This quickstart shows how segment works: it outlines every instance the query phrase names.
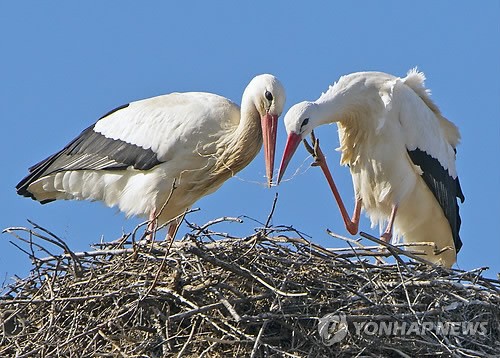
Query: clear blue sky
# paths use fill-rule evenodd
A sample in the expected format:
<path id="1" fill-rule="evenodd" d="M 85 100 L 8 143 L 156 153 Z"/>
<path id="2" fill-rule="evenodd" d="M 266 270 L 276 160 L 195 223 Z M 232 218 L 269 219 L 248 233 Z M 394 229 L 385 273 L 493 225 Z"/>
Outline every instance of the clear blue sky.
<path id="1" fill-rule="evenodd" d="M 376 70 L 404 76 L 408 69 L 417 66 L 427 74 L 427 84 L 442 112 L 460 128 L 462 136 L 457 165 L 466 201 L 461 207 L 463 247 L 458 259 L 458 268 L 469 269 L 484 266 L 492 267 L 487 275 L 493 277 L 500 271 L 499 187 L 500 183 L 500 3 L 494 0 L 479 3 L 446 1 L 394 2 L 352 1 L 346 2 L 308 1 L 299 5 L 288 1 L 211 1 L 144 2 L 120 1 L 51 2 L 3 1 L 0 7 L 1 54 L 0 58 L 1 164 L 0 189 L 1 207 L 0 228 L 27 225 L 27 217 L 57 234 L 76 250 L 84 250 L 102 237 L 112 240 L 132 230 L 142 219 L 129 219 L 100 203 L 62 201 L 44 205 L 16 195 L 14 186 L 28 172 L 26 168 L 58 150 L 110 109 L 131 101 L 175 91 L 206 91 L 221 94 L 239 103 L 243 89 L 254 75 L 267 72 L 278 76 L 288 91 L 285 109 L 302 100 L 313 100 L 341 75 L 356 71 Z M 218 217 L 246 215 L 261 221 L 266 221 L 276 191 L 279 198 L 273 221 L 274 225 L 291 225 L 312 236 L 312 240 L 326 246 L 344 245 L 325 234 L 325 228 L 347 236 L 335 203 L 319 168 L 307 168 L 312 161 L 301 146 L 288 169 L 285 180 L 278 188 L 266 189 L 263 154 L 215 193 L 199 201 L 200 211 L 189 216 L 189 220 L 201 224 Z M 340 167 L 336 125 L 321 128 L 318 132 L 338 184 L 351 212 L 353 205 L 352 183 L 347 168 Z M 0 238 L 0 278 L 2 282 L 15 274 L 26 275 L 30 263 L 28 258 L 7 242 L 12 238 L 4 233 Z M 247 218 L 244 224 L 223 225 L 218 229 L 238 235 L 249 235 L 258 224 Z M 276 162 L 280 160 L 286 137 L 285 129 L 280 118 Z M 364 217 L 360 229 L 378 235 L 378 228 L 372 230 Z"/>

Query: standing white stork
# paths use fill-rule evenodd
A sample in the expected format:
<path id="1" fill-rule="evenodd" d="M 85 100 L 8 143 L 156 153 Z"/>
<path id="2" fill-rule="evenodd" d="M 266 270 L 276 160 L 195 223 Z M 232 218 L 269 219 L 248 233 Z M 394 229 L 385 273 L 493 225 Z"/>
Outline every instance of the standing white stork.
<path id="1" fill-rule="evenodd" d="M 322 168 L 339 206 L 346 227 L 351 234 L 357 234 L 361 207 L 365 209 L 374 225 L 388 223 L 382 239 L 389 241 L 394 233 L 403 237 L 406 242 L 435 242 L 435 250 L 425 248 L 425 258 L 432 262 L 451 267 L 456 261 L 456 254 L 462 245 L 459 235 L 460 221 L 457 197 L 464 201 L 455 166 L 456 147 L 461 137 L 456 126 L 444 117 L 429 96 L 430 92 L 424 85 L 425 75 L 413 68 L 404 79 L 380 72 L 360 72 L 343 76 L 314 102 L 301 102 L 291 107 L 284 118 L 288 138 L 279 170 L 278 181 L 280 181 L 289 162 L 301 141 L 317 126 L 335 122 L 338 126 L 341 156 L 341 164 L 349 166 L 352 177 L 355 194 L 355 209 L 351 220 L 337 190 L 320 149 L 316 148 L 317 164 Z"/>
<path id="2" fill-rule="evenodd" d="M 226 98 L 214 94 L 201 92 L 173 93 L 138 101 L 119 107 L 105 115 L 58 152 L 30 168 L 30 174 L 20 181 L 16 187 L 18 194 L 46 203 L 57 199 L 98 200 L 111 207 L 116 206 L 127 215 L 149 216 L 150 222 L 159 225 L 179 216 L 199 199 L 215 191 L 228 179 L 249 164 L 259 152 L 264 141 L 267 182 L 272 183 L 277 124 L 285 102 L 285 90 L 277 78 L 267 73 L 253 78 L 243 93 L 241 107 Z M 170 225 L 169 236 L 173 234 L 177 226 L 175 222 Z M 176 189 L 172 191 L 174 181 Z"/>

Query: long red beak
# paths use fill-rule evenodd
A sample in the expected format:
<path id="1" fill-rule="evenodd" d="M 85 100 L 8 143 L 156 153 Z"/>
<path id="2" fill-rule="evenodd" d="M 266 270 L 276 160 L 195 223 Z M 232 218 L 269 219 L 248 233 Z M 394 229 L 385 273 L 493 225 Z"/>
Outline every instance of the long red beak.
<path id="1" fill-rule="evenodd" d="M 291 132 L 288 136 L 286 144 L 281 162 L 279 170 L 278 179 L 277 183 L 279 184 L 286 169 L 288 164 L 300 143 L 302 139 L 301 136 L 295 133 Z"/>
<path id="2" fill-rule="evenodd" d="M 266 174 L 268 183 L 268 187 L 271 187 L 272 183 L 274 167 L 275 152 L 277 131 L 278 123 L 278 116 L 267 113 L 261 119 L 261 123 L 263 139 L 265 160 L 266 166 Z"/>

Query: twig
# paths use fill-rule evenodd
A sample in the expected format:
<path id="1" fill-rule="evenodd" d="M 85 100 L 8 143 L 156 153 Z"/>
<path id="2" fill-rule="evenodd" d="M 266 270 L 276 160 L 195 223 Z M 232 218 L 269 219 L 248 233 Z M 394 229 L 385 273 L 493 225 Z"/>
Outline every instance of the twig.
<path id="1" fill-rule="evenodd" d="M 196 247 L 192 247 L 187 250 L 192 253 L 217 266 L 221 267 L 244 277 L 251 278 L 259 282 L 269 289 L 278 294 L 284 296 L 291 297 L 306 296 L 307 294 L 306 292 L 296 293 L 292 293 L 284 292 L 274 287 L 268 283 L 262 278 L 251 272 L 247 269 L 242 267 L 236 267 L 236 266 L 220 260 L 214 257 L 209 256 L 201 250 Z"/>
<path id="2" fill-rule="evenodd" d="M 270 223 L 272 219 L 276 206 L 278 198 L 278 193 L 275 193 L 275 194 L 271 210 L 267 218 L 266 222 L 264 226 L 265 229 L 269 228 Z"/>
<path id="3" fill-rule="evenodd" d="M 187 347 L 193 338 L 194 334 L 194 333 L 196 330 L 197 329 L 199 320 L 198 319 L 194 319 L 196 320 L 192 323 L 192 327 L 189 335 L 186 341 L 177 355 L 178 358 L 182 357 L 182 356 L 187 348 Z"/>
<path id="4" fill-rule="evenodd" d="M 195 225 L 189 224 L 189 226 L 197 231 L 194 235 L 199 235 L 207 230 L 210 226 L 223 222 L 231 222 L 244 223 L 242 222 L 244 221 L 239 218 L 231 217 L 224 216 L 224 217 L 219 218 L 208 222 L 202 226 L 198 227 L 193 226 Z"/>
<path id="5" fill-rule="evenodd" d="M 483 268 L 467 271 L 424 265 L 420 261 L 407 259 L 408 252 L 417 256 L 423 244 L 390 246 L 404 252 L 391 251 L 376 241 L 370 247 L 356 240 L 340 239 L 344 247 L 327 249 L 305 238 L 304 234 L 290 226 L 271 226 L 271 219 L 254 233 L 242 238 L 214 231 L 210 226 L 225 220 L 220 218 L 203 225 L 187 223 L 192 230 L 183 241 L 138 243 L 130 240 L 130 234 L 121 235 L 118 241 L 100 244 L 98 250 L 72 253 L 81 263 L 82 277 L 75 277 L 71 266 L 72 256 L 61 247 L 63 253 L 56 255 L 43 248 L 53 244 L 38 236 L 47 236 L 43 230 L 19 228 L 10 232 L 35 266 L 27 278 L 17 278 L 0 299 L 0 321 L 10 325 L 17 317 L 25 323 L 15 337 L 5 334 L 0 343 L 0 356 L 160 356 L 201 354 L 219 356 L 257 356 L 262 355 L 295 357 L 318 356 L 379 356 L 387 355 L 428 356 L 500 356 L 500 346 L 491 343 L 497 341 L 500 318 L 500 281 L 482 276 Z M 354 327 L 369 323 L 381 328 L 391 323 L 399 325 L 453 322 L 484 325 L 478 328 L 481 334 L 447 334 L 435 329 L 426 333 L 406 334 L 355 334 Z M 317 323 L 329 313 L 344 314 L 349 323 L 349 333 L 339 344 L 324 346 Z M 405 269 L 397 259 L 380 266 L 370 262 L 372 257 L 383 257 L 397 254 L 409 269 Z M 17 332 L 15 328 L 6 327 L 4 332 Z M 41 252 L 49 257 L 36 258 Z"/>
<path id="6" fill-rule="evenodd" d="M 150 233 L 151 235 L 151 241 L 154 241 L 155 239 L 156 234 L 160 229 L 164 227 L 163 224 L 159 229 L 157 226 L 157 222 L 159 217 L 162 213 L 165 208 L 170 201 L 177 187 L 176 184 L 176 178 L 174 178 L 172 182 L 171 189 L 167 198 L 163 204 L 158 212 L 155 212 L 155 217 L 150 221 L 153 221 L 152 226 L 153 224 L 154 229 L 152 233 Z M 177 216 L 176 218 L 170 220 L 168 223 L 171 223 L 178 219 L 181 216 Z M 144 233 L 146 234 L 142 238 L 147 237 L 148 233 Z M 181 215 L 183 216 L 186 214 L 184 213 Z"/>
<path id="7" fill-rule="evenodd" d="M 401 260 L 398 255 L 404 255 L 413 259 L 421 263 L 423 263 L 432 267 L 438 267 L 438 265 L 433 264 L 433 263 L 404 250 L 400 249 L 399 248 L 374 237 L 364 232 L 360 232 L 360 236 L 377 243 L 380 245 L 384 246 L 393 254 L 396 259 Z"/>
<path id="8" fill-rule="evenodd" d="M 218 298 L 220 301 L 228 311 L 235 320 L 236 322 L 240 322 L 241 321 L 241 317 L 240 316 L 235 309 L 231 304 L 224 296 L 220 291 L 213 287 L 208 288 L 211 292 L 215 293 Z"/>
<path id="9" fill-rule="evenodd" d="M 74 256 L 73 252 L 65 242 L 54 234 L 48 230 L 40 226 L 34 222 L 28 219 L 27 221 L 36 229 L 38 229 L 50 235 L 54 239 L 51 239 L 42 235 L 38 235 L 38 237 L 53 244 L 62 248 L 64 252 L 70 255 L 72 260 L 71 263 L 72 264 L 75 276 L 78 277 L 81 275 L 82 268 L 81 264 L 76 256 Z"/>

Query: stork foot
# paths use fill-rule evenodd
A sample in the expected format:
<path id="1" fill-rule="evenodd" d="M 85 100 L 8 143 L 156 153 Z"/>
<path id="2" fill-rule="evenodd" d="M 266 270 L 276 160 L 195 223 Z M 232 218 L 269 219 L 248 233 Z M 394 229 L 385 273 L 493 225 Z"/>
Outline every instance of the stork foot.
<path id="1" fill-rule="evenodd" d="M 153 242 L 155 238 L 155 229 L 150 230 L 149 228 L 145 230 L 144 240 L 148 242 Z"/>
<path id="2" fill-rule="evenodd" d="M 381 240 L 389 244 L 391 240 L 393 235 L 393 228 L 396 215 L 398 209 L 398 205 L 393 205 L 386 230 L 385 231 L 381 236 Z"/>
<path id="3" fill-rule="evenodd" d="M 313 156 L 314 160 L 314 162 L 310 165 L 313 166 L 318 166 L 322 167 L 326 164 L 326 160 L 324 155 L 319 145 L 319 141 L 320 140 L 315 137 L 314 131 L 312 131 L 311 134 L 311 141 L 312 145 L 308 143 L 306 139 L 303 140 L 304 145 L 307 151 Z"/>

